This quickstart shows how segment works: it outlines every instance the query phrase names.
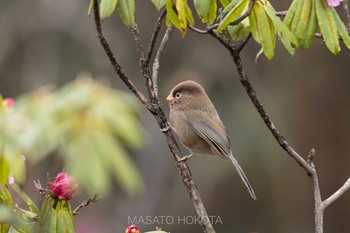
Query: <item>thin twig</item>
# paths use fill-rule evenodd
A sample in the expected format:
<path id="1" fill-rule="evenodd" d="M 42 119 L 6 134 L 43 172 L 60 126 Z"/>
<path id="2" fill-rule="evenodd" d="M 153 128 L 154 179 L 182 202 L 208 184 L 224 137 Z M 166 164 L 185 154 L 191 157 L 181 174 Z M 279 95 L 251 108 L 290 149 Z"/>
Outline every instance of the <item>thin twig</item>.
<path id="1" fill-rule="evenodd" d="M 89 205 L 90 203 L 99 201 L 102 197 L 103 196 L 97 197 L 97 194 L 94 194 L 94 195 L 85 201 L 84 201 L 72 211 L 72 213 L 75 217 L 75 215 L 79 215 L 80 213 L 80 209 L 83 207 L 85 207 Z"/>
<path id="2" fill-rule="evenodd" d="M 146 59 L 144 54 L 144 50 L 140 34 L 137 23 L 135 23 L 132 28 L 132 34 L 133 34 L 136 45 L 137 52 L 139 59 L 139 64 L 140 70 L 144 79 L 148 91 L 150 102 L 153 104 L 157 103 L 156 98 L 154 91 L 153 83 L 151 77 L 151 73 L 148 65 L 146 65 Z"/>
<path id="3" fill-rule="evenodd" d="M 241 43 L 237 46 L 236 50 L 238 54 L 239 54 L 249 41 L 252 36 L 251 32 L 250 34 L 249 32 L 248 36 L 243 39 Z"/>
<path id="4" fill-rule="evenodd" d="M 323 202 L 324 208 L 325 208 L 331 204 L 342 195 L 350 188 L 350 178 L 348 178 L 348 179 L 341 188 L 340 188 L 333 194 L 325 200 Z"/>
<path id="5" fill-rule="evenodd" d="M 174 28 L 173 24 L 169 25 L 166 31 L 159 47 L 158 48 L 153 64 L 152 72 L 152 76 L 153 88 L 156 96 L 158 99 L 158 73 L 160 66 L 160 57 L 165 47 Z"/>
<path id="6" fill-rule="evenodd" d="M 343 0 L 342 2 L 343 10 L 344 8 L 344 13 L 346 21 L 347 30 L 350 35 L 350 17 L 348 4 L 348 0 Z"/>
<path id="7" fill-rule="evenodd" d="M 190 24 L 188 25 L 191 30 L 200 34 L 208 34 L 208 30 L 202 30 L 197 28 Z"/>
<path id="8" fill-rule="evenodd" d="M 289 12 L 287 11 L 281 11 L 279 12 L 275 12 L 275 15 L 281 17 L 287 16 L 285 15 Z"/>
<path id="9" fill-rule="evenodd" d="M 166 10 L 164 9 L 161 13 L 156 22 L 156 24 L 154 27 L 154 31 L 152 35 L 150 45 L 149 45 L 147 53 L 145 59 L 145 64 L 147 67 L 149 63 L 153 52 L 154 51 L 154 47 L 159 33 L 165 16 L 166 14 Z"/>
<path id="10" fill-rule="evenodd" d="M 99 12 L 99 8 L 98 1 L 94 0 L 93 8 L 94 10 L 94 17 L 95 25 L 97 33 L 97 36 L 105 52 L 111 63 L 112 67 L 121 79 L 125 84 L 135 95 L 140 101 L 149 111 L 154 112 L 153 106 L 149 103 L 147 99 L 131 80 L 129 79 L 112 52 L 108 43 L 104 36 L 103 31 L 102 33 L 101 21 Z"/>

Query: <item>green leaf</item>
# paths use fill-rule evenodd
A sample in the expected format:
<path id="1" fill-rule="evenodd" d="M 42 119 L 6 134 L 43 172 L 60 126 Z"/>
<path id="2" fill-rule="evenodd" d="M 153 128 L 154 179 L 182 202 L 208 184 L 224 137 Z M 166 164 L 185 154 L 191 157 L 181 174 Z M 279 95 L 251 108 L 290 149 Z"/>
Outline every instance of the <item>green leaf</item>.
<path id="1" fill-rule="evenodd" d="M 262 47 L 265 55 L 268 59 L 272 59 L 274 55 L 274 45 L 275 35 L 276 37 L 274 30 L 270 26 L 270 19 L 269 19 L 263 6 L 259 4 L 256 5 L 258 5 L 257 12 L 257 24 Z"/>
<path id="2" fill-rule="evenodd" d="M 159 12 L 161 8 L 165 6 L 165 0 L 151 0 L 154 5 Z"/>
<path id="3" fill-rule="evenodd" d="M 216 17 L 217 5 L 216 0 L 194 0 L 194 4 L 198 15 L 203 23 L 208 23 L 210 26 L 215 21 Z"/>
<path id="4" fill-rule="evenodd" d="M 277 32 L 287 40 L 295 46 L 297 46 L 298 42 L 295 36 L 294 35 L 288 28 L 280 19 L 280 18 L 275 15 L 275 11 L 271 4 L 268 1 L 266 5 L 264 5 L 264 9 L 265 9 L 267 14 L 271 20 Z"/>
<path id="5" fill-rule="evenodd" d="M 49 198 L 44 199 L 47 200 L 47 203 L 44 203 L 45 208 L 44 211 L 42 211 L 39 217 L 39 229 L 38 233 L 42 233 L 55 232 L 57 231 L 57 213 L 55 209 L 54 209 L 52 205 L 55 200 Z M 40 220 L 41 218 L 41 222 Z"/>
<path id="6" fill-rule="evenodd" d="M 167 19 L 167 25 L 169 25 L 171 23 L 177 28 L 181 30 L 180 23 L 179 19 L 178 18 L 177 14 L 174 9 L 173 6 L 172 0 L 166 0 Z"/>
<path id="7" fill-rule="evenodd" d="M 74 221 L 72 214 L 70 210 L 70 207 L 68 208 L 65 206 L 70 204 L 66 201 L 60 201 L 64 203 L 61 203 L 62 207 L 57 211 L 57 233 L 73 233 L 75 232 Z"/>
<path id="8" fill-rule="evenodd" d="M 100 5 L 100 16 L 102 20 L 106 19 L 106 18 L 111 16 L 115 9 L 117 4 L 118 0 L 101 0 Z M 90 6 L 93 6 L 93 4 L 90 4 Z"/>
<path id="9" fill-rule="evenodd" d="M 94 4 L 94 1 L 92 0 L 90 0 L 90 2 L 87 14 L 90 15 L 91 11 L 92 12 Z"/>
<path id="10" fill-rule="evenodd" d="M 9 176 L 10 172 L 10 168 L 6 159 L 5 160 L 5 156 L 1 155 L 0 156 L 0 185 L 2 184 L 6 184 L 8 181 Z"/>
<path id="11" fill-rule="evenodd" d="M 217 33 L 218 33 L 224 29 L 235 19 L 243 13 L 243 9 L 245 8 L 248 3 L 249 5 L 249 0 L 241 0 L 237 5 L 230 10 L 220 23 L 217 29 Z"/>
<path id="12" fill-rule="evenodd" d="M 331 9 L 332 8 L 328 6 L 324 0 L 316 0 L 316 10 L 317 18 L 319 23 L 320 31 L 322 35 L 329 50 L 334 54 L 335 54 L 339 53 L 340 49 L 339 43 L 337 26 L 333 15 Z"/>
<path id="13" fill-rule="evenodd" d="M 187 24 L 187 15 L 186 10 L 187 0 L 176 0 L 176 4 L 175 2 L 178 18 L 180 25 L 181 32 L 183 36 L 186 34 Z"/>
<path id="14" fill-rule="evenodd" d="M 346 28 L 343 22 L 340 18 L 338 14 L 334 8 L 332 8 L 332 13 L 336 22 L 337 28 L 340 35 L 343 40 L 344 44 L 346 45 L 349 50 L 350 48 L 350 38 Z"/>
<path id="15" fill-rule="evenodd" d="M 194 20 L 191 9 L 189 8 L 187 4 L 185 4 L 185 7 L 186 17 L 188 21 L 191 25 L 194 25 Z"/>
<path id="16" fill-rule="evenodd" d="M 27 205 L 29 208 L 29 210 L 37 214 L 39 214 L 39 210 L 35 203 L 31 200 L 29 196 L 24 192 L 23 191 L 16 183 L 13 183 L 9 185 Z"/>
<path id="17" fill-rule="evenodd" d="M 308 48 L 311 44 L 313 39 L 314 39 L 317 28 L 317 22 L 318 24 L 316 13 L 316 4 L 315 0 L 312 0 L 311 14 L 310 15 L 306 30 L 305 31 L 300 41 L 300 48 L 304 50 Z"/>
<path id="18" fill-rule="evenodd" d="M 244 25 L 240 23 L 240 24 L 232 26 L 228 26 L 228 28 L 227 28 L 230 35 L 233 40 L 238 41 L 244 39 L 249 33 L 249 29 L 244 26 Z"/>
<path id="19" fill-rule="evenodd" d="M 303 1 L 304 0 L 294 0 L 289 8 L 283 22 L 289 27 L 287 28 L 291 28 L 291 24 L 293 20 L 297 8 L 299 3 Z"/>
<path id="20" fill-rule="evenodd" d="M 300 40 L 302 37 L 308 25 L 309 18 L 312 7 L 312 0 L 304 0 L 303 3 L 303 5 L 301 11 L 300 18 L 297 25 L 295 30 L 294 33 L 297 39 Z"/>
<path id="21" fill-rule="evenodd" d="M 259 43 L 260 43 L 260 37 L 257 22 L 257 13 L 258 5 L 256 4 L 254 4 L 252 12 L 249 16 L 249 29 L 252 34 L 253 38 Z"/>
<path id="22" fill-rule="evenodd" d="M 135 0 L 118 0 L 117 5 L 118 10 L 120 17 L 125 25 L 128 27 L 130 27 L 134 25 L 135 17 Z"/>
<path id="23" fill-rule="evenodd" d="M 294 34 L 296 30 L 296 29 L 301 17 L 300 17 L 301 15 L 303 4 L 305 0 L 299 0 L 295 12 L 292 23 L 291 24 L 290 29 Z"/>
<path id="24" fill-rule="evenodd" d="M 12 196 L 7 187 L 5 184 L 0 184 L 0 204 L 11 205 L 13 205 L 13 201 Z"/>
<path id="25" fill-rule="evenodd" d="M 233 0 L 226 6 L 225 7 L 222 12 L 223 15 L 227 14 L 230 10 L 236 6 L 241 0 Z"/>
<path id="26" fill-rule="evenodd" d="M 224 7 L 226 7 L 230 4 L 231 0 L 220 0 L 221 5 Z"/>

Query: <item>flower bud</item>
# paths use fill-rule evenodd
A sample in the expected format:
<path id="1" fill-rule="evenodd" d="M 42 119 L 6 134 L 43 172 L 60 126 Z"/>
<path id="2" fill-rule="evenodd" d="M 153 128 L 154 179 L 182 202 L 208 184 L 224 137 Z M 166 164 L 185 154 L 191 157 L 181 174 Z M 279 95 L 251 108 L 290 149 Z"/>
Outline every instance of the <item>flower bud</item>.
<path id="1" fill-rule="evenodd" d="M 56 177 L 55 181 L 53 182 L 49 182 L 49 187 L 51 191 L 51 195 L 62 200 L 68 200 L 72 199 L 74 193 L 77 191 L 78 185 L 76 181 L 73 177 L 69 176 L 67 172 L 60 172 Z"/>
<path id="2" fill-rule="evenodd" d="M 130 225 L 132 226 L 128 226 L 126 230 L 126 233 L 141 233 L 139 229 L 136 225 Z"/>

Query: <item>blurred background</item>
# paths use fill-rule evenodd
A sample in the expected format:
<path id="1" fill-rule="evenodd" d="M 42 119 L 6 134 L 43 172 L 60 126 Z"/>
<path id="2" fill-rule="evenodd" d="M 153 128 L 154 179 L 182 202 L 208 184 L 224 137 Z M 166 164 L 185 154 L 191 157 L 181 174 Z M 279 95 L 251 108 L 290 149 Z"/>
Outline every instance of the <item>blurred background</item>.
<path id="1" fill-rule="evenodd" d="M 190 30 L 183 39 L 179 31 L 175 30 L 163 54 L 159 76 L 159 87 L 162 104 L 168 113 L 168 107 L 165 99 L 172 87 L 180 81 L 192 79 L 202 83 L 215 105 L 231 136 L 234 152 L 255 190 L 258 202 L 251 199 L 233 168 L 227 161 L 208 157 L 194 157 L 188 162 L 194 179 L 210 216 L 219 221 L 214 226 L 217 232 L 262 232 L 275 233 L 313 232 L 313 198 L 311 182 L 304 170 L 281 149 L 263 123 L 240 83 L 233 63 L 227 51 L 210 36 L 196 34 Z M 255 57 L 260 48 L 252 39 L 241 54 L 244 68 L 260 99 L 276 126 L 295 150 L 305 157 L 311 148 L 316 148 L 315 164 L 317 168 L 323 199 L 327 198 L 343 184 L 350 175 L 350 106 L 349 51 L 342 45 L 342 51 L 337 57 L 330 53 L 321 40 L 316 38 L 308 51 L 297 51 L 293 58 L 279 44 L 272 62 L 261 56 L 256 64 Z M 3 97 L 15 97 L 48 84 L 60 87 L 73 80 L 82 72 L 87 72 L 96 78 L 108 79 L 114 88 L 127 90 L 115 74 L 97 39 L 92 16 L 87 16 L 88 0 L 48 0 L 14 1 L 0 0 L 0 92 Z M 143 178 L 144 191 L 136 196 L 130 196 L 116 184 L 112 186 L 112 192 L 96 203 L 82 210 L 80 215 L 76 217 L 76 228 L 78 233 L 103 232 L 124 232 L 127 225 L 131 225 L 130 219 L 136 220 L 142 232 L 152 230 L 157 226 L 167 231 L 201 233 L 200 225 L 189 222 L 196 215 L 163 136 L 152 116 L 141 107 L 140 119 L 146 138 L 143 148 L 131 150 L 132 157 Z M 105 34 L 118 60 L 132 80 L 144 91 L 142 77 L 139 71 L 135 46 L 130 30 L 125 27 L 115 12 L 112 17 L 103 22 Z M 350 232 L 350 191 L 325 210 L 325 232 Z M 158 13 L 149 0 L 137 2 L 137 19 L 145 46 L 149 41 Z M 28 165 L 26 191 L 33 192 L 32 179 L 45 179 L 47 173 L 62 170 L 51 159 Z M 161 216 L 168 216 L 169 221 L 142 223 L 141 219 L 148 217 L 152 220 Z M 278 10 L 286 10 L 289 3 L 273 0 L 272 5 Z M 77 205 L 89 196 L 80 192 L 73 205 Z M 188 221 L 177 221 L 189 216 Z M 171 218 L 175 222 L 168 224 Z"/>

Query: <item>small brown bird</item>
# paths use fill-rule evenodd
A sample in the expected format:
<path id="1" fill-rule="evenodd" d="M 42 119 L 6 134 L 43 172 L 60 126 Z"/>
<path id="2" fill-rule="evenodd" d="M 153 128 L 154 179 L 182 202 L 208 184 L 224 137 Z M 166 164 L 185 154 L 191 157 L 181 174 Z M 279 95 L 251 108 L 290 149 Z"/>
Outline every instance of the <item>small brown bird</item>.
<path id="1" fill-rule="evenodd" d="M 180 83 L 173 88 L 167 98 L 170 108 L 170 121 L 182 144 L 188 148 L 191 152 L 191 154 L 183 159 L 187 159 L 194 154 L 217 155 L 224 159 L 228 159 L 229 158 L 240 176 L 252 198 L 256 200 L 255 194 L 245 174 L 235 158 L 233 156 L 231 147 L 230 138 L 214 106 L 201 85 L 193 81 L 188 80 Z"/>

